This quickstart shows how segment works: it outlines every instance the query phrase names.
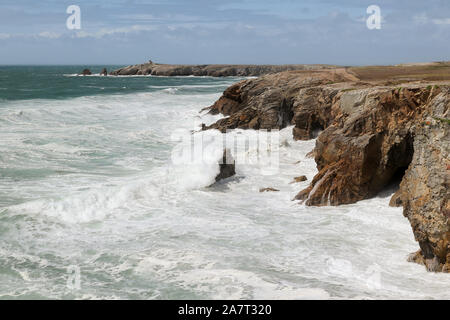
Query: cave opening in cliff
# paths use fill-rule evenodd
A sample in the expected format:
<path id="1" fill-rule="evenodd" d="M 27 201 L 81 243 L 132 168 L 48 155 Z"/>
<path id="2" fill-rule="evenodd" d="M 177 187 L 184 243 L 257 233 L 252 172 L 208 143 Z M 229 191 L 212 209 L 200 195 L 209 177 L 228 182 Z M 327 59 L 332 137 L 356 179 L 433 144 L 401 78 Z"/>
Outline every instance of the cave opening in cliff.
<path id="1" fill-rule="evenodd" d="M 279 124 L 280 128 L 284 128 L 291 124 L 292 121 L 294 116 L 293 107 L 293 102 L 286 99 L 283 99 L 282 103 L 280 107 L 279 118 Z"/>
<path id="2" fill-rule="evenodd" d="M 385 189 L 390 189 L 395 191 L 399 189 L 400 184 L 411 162 L 413 157 L 414 149 L 413 144 L 414 140 L 411 134 L 407 134 L 399 143 L 394 144 L 388 154 L 388 161 L 386 166 L 387 172 L 391 173 Z"/>
<path id="3" fill-rule="evenodd" d="M 320 134 L 325 128 L 320 118 L 313 115 L 311 119 L 310 130 L 310 138 L 314 139 L 317 138 Z"/>
<path id="4" fill-rule="evenodd" d="M 393 187 L 397 190 L 398 189 L 407 169 L 408 169 L 408 166 L 403 166 L 405 167 L 399 167 L 394 173 L 389 182 L 389 185 Z"/>

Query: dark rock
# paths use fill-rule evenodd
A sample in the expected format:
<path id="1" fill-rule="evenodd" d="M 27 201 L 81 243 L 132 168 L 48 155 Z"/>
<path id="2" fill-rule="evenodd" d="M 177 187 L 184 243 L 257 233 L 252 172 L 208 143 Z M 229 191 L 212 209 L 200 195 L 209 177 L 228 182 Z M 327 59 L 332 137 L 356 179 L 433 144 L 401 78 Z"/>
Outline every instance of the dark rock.
<path id="1" fill-rule="evenodd" d="M 92 71 L 91 73 L 90 69 L 84 69 L 81 74 L 81 75 L 85 75 L 83 76 L 88 75 L 92 75 Z"/>
<path id="2" fill-rule="evenodd" d="M 291 183 L 298 183 L 303 182 L 308 180 L 306 176 L 302 175 L 303 176 L 295 177 L 293 182 Z"/>
<path id="3" fill-rule="evenodd" d="M 225 149 L 223 153 L 223 157 L 222 160 L 219 164 L 220 168 L 220 173 L 215 177 L 216 182 L 230 177 L 235 175 L 235 161 L 233 158 L 229 149 Z"/>
<path id="4" fill-rule="evenodd" d="M 262 188 L 258 191 L 261 193 L 266 192 L 279 192 L 280 190 L 273 188 L 270 187 L 266 188 Z"/>

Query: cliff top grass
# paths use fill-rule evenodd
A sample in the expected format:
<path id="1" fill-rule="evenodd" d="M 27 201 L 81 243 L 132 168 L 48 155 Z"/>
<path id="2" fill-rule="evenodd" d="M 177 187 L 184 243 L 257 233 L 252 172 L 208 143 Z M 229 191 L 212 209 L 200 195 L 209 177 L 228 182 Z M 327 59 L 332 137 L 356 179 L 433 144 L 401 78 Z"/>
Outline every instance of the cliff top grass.
<path id="1" fill-rule="evenodd" d="M 450 124 L 450 119 L 441 118 L 437 117 L 434 117 L 432 118 L 438 121 L 440 121 L 444 123 Z"/>
<path id="2" fill-rule="evenodd" d="M 348 68 L 348 71 L 352 72 L 359 78 L 364 81 L 370 81 L 389 80 L 393 81 L 402 80 L 418 81 L 416 80 L 435 81 L 450 80 L 450 62 L 436 62 L 434 63 L 398 65 L 396 66 L 374 66 L 352 67 Z"/>

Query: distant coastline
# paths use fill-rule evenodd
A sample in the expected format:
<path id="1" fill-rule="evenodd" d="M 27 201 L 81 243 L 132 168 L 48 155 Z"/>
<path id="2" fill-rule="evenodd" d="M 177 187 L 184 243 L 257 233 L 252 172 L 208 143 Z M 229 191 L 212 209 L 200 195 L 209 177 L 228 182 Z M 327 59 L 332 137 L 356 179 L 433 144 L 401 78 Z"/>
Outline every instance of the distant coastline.
<path id="1" fill-rule="evenodd" d="M 379 79 L 381 78 L 393 80 L 450 80 L 448 69 L 450 62 L 436 62 L 414 63 L 379 66 L 378 65 L 368 66 L 342 66 L 326 64 L 295 64 L 273 65 L 231 64 L 214 64 L 194 65 L 172 64 L 161 64 L 150 61 L 148 63 L 138 64 L 120 67 L 109 72 L 105 68 L 99 73 L 92 72 L 87 68 L 80 70 L 80 75 L 99 75 L 122 76 L 197 76 L 224 77 L 256 77 L 288 71 L 318 71 L 344 69 L 355 75 L 363 72 L 365 80 Z M 405 75 L 406 79 L 401 76 Z"/>
<path id="2" fill-rule="evenodd" d="M 287 65 L 231 65 L 223 64 L 189 65 L 175 65 L 154 63 L 150 61 L 148 63 L 133 65 L 118 69 L 111 72 L 109 74 L 114 76 L 123 75 L 143 75 L 166 76 L 210 76 L 215 77 L 238 76 L 258 76 L 286 71 L 305 70 L 315 70 L 332 69 L 336 67 L 331 65 L 307 65 L 303 64 Z"/>

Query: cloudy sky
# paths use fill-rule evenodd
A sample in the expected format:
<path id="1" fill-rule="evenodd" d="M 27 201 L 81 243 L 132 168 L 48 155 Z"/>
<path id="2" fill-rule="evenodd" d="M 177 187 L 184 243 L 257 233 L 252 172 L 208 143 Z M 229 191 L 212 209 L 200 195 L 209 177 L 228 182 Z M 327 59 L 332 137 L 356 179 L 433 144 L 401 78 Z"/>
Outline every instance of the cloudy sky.
<path id="1" fill-rule="evenodd" d="M 450 60 L 450 0 L 272 0 L 93 0 L 0 0 L 0 64 L 128 64 L 144 62 L 150 59 L 163 63 L 253 63 L 257 64 L 306 63 L 324 63 L 346 65 L 379 64 Z M 382 22 L 380 30 L 369 30 L 366 25 L 367 7 L 374 4 L 381 8 Z M 67 15 L 66 10 L 69 5 L 78 5 L 81 9 L 81 30 L 69 30 L 66 26 Z"/>

